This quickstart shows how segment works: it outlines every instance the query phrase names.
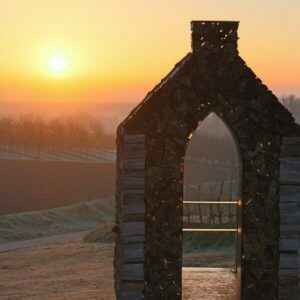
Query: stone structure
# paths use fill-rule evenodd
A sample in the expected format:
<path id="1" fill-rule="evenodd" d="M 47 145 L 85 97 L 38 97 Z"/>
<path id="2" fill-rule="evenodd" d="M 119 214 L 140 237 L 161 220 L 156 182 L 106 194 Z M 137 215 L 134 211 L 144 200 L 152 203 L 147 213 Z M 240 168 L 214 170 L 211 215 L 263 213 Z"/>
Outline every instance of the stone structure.
<path id="1" fill-rule="evenodd" d="M 297 253 L 299 247 L 300 151 L 300 131 L 291 114 L 283 107 L 275 96 L 256 76 L 239 55 L 237 45 L 238 22 L 194 21 L 192 25 L 192 53 L 187 54 L 163 80 L 146 97 L 119 126 L 117 140 L 118 153 L 117 164 L 118 175 L 116 200 L 117 212 L 115 263 L 115 287 L 118 300 L 159 299 L 181 300 L 182 246 L 183 170 L 183 161 L 190 136 L 197 127 L 199 122 L 203 120 L 212 112 L 216 113 L 229 127 L 236 142 L 242 166 L 241 274 L 241 300 L 262 299 L 285 299 L 286 291 L 296 285 L 298 276 Z"/>

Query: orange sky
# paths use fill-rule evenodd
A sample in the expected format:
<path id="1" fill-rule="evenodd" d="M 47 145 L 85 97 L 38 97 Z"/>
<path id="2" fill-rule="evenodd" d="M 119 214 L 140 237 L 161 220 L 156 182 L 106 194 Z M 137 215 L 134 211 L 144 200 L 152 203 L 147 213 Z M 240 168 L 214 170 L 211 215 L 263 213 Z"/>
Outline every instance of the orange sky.
<path id="1" fill-rule="evenodd" d="M 96 0 L 12 0 L 2 1 L 0 10 L 1 26 L 0 43 L 1 47 L 0 64 L 0 100 L 73 101 L 140 101 L 149 89 L 160 80 L 181 57 L 190 50 L 190 20 L 195 19 L 231 19 L 241 21 L 239 33 L 240 37 L 239 46 L 240 52 L 248 64 L 277 95 L 293 93 L 300 95 L 300 4 L 299 0 L 266 0 L 228 1 L 212 0 L 207 1 L 195 0 L 151 0 L 112 0 L 108 1 Z M 69 64 L 67 72 L 61 76 L 56 76 L 51 73 L 47 64 L 55 53 L 67 58 Z"/>

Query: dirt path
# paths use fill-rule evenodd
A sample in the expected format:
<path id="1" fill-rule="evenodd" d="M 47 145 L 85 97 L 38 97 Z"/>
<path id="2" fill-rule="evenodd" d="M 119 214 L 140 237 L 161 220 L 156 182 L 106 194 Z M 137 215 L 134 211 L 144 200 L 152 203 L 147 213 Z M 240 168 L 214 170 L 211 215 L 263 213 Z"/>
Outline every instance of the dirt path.
<path id="1" fill-rule="evenodd" d="M 82 233 L 40 239 L 32 241 L 12 243 L 2 248 L 5 252 L 0 253 L 0 300 L 6 300 L 115 300 L 113 289 L 113 244 L 89 244 L 81 242 Z M 202 270 L 184 269 L 183 277 L 184 281 L 184 300 L 231 300 L 234 289 L 234 278 L 233 274 L 223 269 L 215 270 L 210 269 Z"/>
<path id="2" fill-rule="evenodd" d="M 8 252 L 0 253 L 0 300 L 7 300 L 73 300 L 114 300 L 113 292 L 112 265 L 112 258 L 113 246 L 110 244 L 85 244 L 80 242 L 80 238 L 77 237 L 72 240 L 61 241 L 55 241 L 41 245 L 37 245 Z"/>

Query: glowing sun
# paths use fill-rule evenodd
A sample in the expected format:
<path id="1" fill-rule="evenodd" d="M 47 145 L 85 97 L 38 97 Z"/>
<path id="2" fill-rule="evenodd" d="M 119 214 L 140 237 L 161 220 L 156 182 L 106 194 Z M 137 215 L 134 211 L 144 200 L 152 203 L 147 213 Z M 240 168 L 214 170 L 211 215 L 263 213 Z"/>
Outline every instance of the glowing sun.
<path id="1" fill-rule="evenodd" d="M 61 55 L 55 55 L 51 57 L 50 58 L 48 61 L 48 70 L 51 74 L 56 75 L 62 75 L 66 74 L 69 70 L 70 66 L 70 64 L 67 58 Z"/>

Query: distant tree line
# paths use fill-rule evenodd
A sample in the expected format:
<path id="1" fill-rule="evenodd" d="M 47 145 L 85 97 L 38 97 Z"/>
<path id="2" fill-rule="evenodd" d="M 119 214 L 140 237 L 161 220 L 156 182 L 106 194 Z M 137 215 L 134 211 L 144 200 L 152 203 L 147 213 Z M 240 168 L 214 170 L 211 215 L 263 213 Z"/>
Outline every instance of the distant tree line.
<path id="1" fill-rule="evenodd" d="M 287 95 L 289 96 L 284 96 L 280 98 L 280 100 L 285 107 L 292 113 L 297 123 L 300 123 L 300 97 L 298 97 L 294 95 Z"/>
<path id="2" fill-rule="evenodd" d="M 22 115 L 16 118 L 10 117 L 4 117 L 0 118 L 0 147 L 9 150 L 17 149 L 24 151 L 40 151 L 47 150 L 52 151 L 75 150 L 86 150 L 100 148 L 114 148 L 114 137 L 106 133 L 103 128 L 101 121 L 96 120 L 88 115 L 77 115 L 66 117 L 59 117 L 47 120 L 39 116 L 29 115 Z"/>
<path id="3" fill-rule="evenodd" d="M 33 150 L 38 151 L 47 150 L 56 151 L 71 150 L 103 148 L 115 148 L 115 135 L 106 133 L 103 127 L 101 121 L 87 114 L 81 114 L 70 116 L 65 116 L 48 119 L 35 115 L 28 114 L 15 117 L 4 117 L 0 118 L 0 147 L 10 149 Z M 223 160 L 236 161 L 237 157 L 236 148 L 233 140 L 228 134 L 224 135 L 215 135 L 208 131 L 201 131 L 196 133 L 192 138 L 197 137 L 193 142 L 194 146 L 188 155 L 199 158 L 203 157 L 213 160 Z M 290 110 L 297 122 L 300 123 L 300 98 L 293 95 L 287 96 L 279 98 L 285 107 Z"/>
<path id="4" fill-rule="evenodd" d="M 199 130 L 193 135 L 192 139 L 193 147 L 192 146 L 188 154 L 193 157 L 204 157 L 211 160 L 228 161 L 235 163 L 237 162 L 238 156 L 237 149 L 233 138 L 228 131 L 222 131 L 226 133 L 217 135 L 210 132 L 210 128 L 207 128 L 207 131 Z M 300 124 L 300 98 L 293 95 L 284 96 L 279 99 L 282 104 L 291 112 L 296 122 Z M 211 127 L 215 130 L 214 124 L 210 124 Z M 215 125 L 220 125 L 220 123 Z"/>

